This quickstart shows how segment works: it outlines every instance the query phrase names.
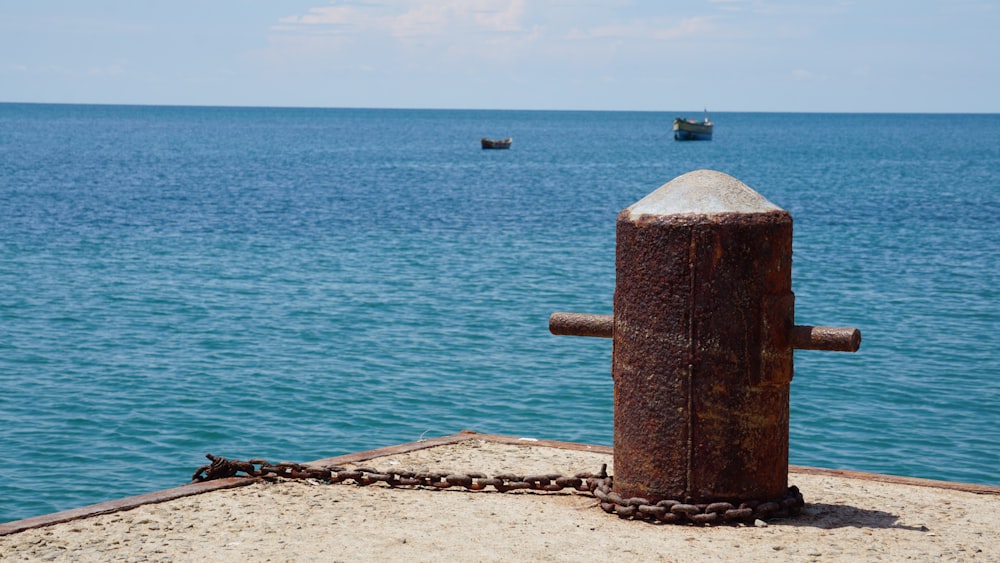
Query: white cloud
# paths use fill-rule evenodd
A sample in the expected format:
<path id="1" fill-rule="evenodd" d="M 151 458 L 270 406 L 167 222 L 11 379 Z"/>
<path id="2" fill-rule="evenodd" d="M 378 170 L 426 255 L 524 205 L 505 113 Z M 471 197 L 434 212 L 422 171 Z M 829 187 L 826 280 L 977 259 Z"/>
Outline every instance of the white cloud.
<path id="1" fill-rule="evenodd" d="M 659 30 L 654 35 L 655 39 L 669 40 L 690 37 L 703 36 L 714 29 L 714 17 L 706 16 L 701 17 L 694 17 L 682 19 L 680 23 L 675 26 Z"/>
<path id="2" fill-rule="evenodd" d="M 727 11 L 741 11 L 744 6 L 748 4 L 748 0 L 707 0 L 711 4 L 717 5 L 720 10 Z"/>
<path id="3" fill-rule="evenodd" d="M 620 38 L 632 40 L 650 39 L 655 40 L 670 40 L 702 36 L 714 29 L 714 16 L 685 18 L 675 24 L 672 20 L 636 21 L 598 26 L 585 29 L 575 28 L 569 31 L 567 37 L 574 40 L 612 38 Z"/>
<path id="4" fill-rule="evenodd" d="M 365 33 L 380 27 L 379 22 L 379 6 L 357 5 L 344 6 L 336 5 L 311 8 L 305 14 L 297 15 L 292 15 L 279 19 L 279 23 L 271 27 L 272 32 L 287 35 L 320 35 Z"/>
<path id="5" fill-rule="evenodd" d="M 437 35 L 454 31 L 518 32 L 524 30 L 521 21 L 525 14 L 525 0 L 510 0 L 498 3 L 494 0 L 391 0 L 384 2 L 367 1 L 346 5 L 336 5 L 311 8 L 305 14 L 288 16 L 280 19 L 279 24 L 271 28 L 275 31 L 298 31 L 317 26 L 338 27 L 348 30 L 381 32 L 396 37 L 407 37 Z"/>
<path id="6" fill-rule="evenodd" d="M 452 8 L 447 4 L 441 4 L 430 2 L 425 2 L 417 5 L 403 13 L 389 17 L 384 20 L 394 37 L 408 37 L 426 35 L 439 35 L 446 30 L 451 22 Z"/>
<path id="7" fill-rule="evenodd" d="M 307 14 L 299 16 L 294 15 L 279 19 L 279 21 L 284 24 L 317 25 L 340 25 L 357 24 L 360 19 L 365 19 L 365 13 L 351 6 L 329 6 L 325 7 L 311 8 Z"/>
<path id="8" fill-rule="evenodd" d="M 448 65 L 480 65 L 484 62 L 509 62 L 523 55 L 540 33 L 538 25 L 525 25 L 526 0 L 356 0 L 349 3 L 335 0 L 328 6 L 318 6 L 301 13 L 283 17 L 270 27 L 269 47 L 256 53 L 258 59 L 286 69 L 296 65 L 316 64 L 325 69 L 379 69 L 386 72 L 391 68 L 424 68 L 438 70 Z"/>
<path id="9" fill-rule="evenodd" d="M 492 11 L 484 10 L 478 10 L 475 14 L 475 19 L 482 27 L 499 31 L 520 31 L 523 29 L 521 21 L 525 14 L 525 0 L 513 0 L 509 2 L 504 10 L 496 10 Z"/>

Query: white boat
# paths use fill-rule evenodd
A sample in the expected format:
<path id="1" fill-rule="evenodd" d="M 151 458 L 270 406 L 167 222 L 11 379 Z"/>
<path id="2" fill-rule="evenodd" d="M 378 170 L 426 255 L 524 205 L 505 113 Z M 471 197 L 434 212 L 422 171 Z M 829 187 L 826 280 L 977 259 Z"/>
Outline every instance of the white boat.
<path id="1" fill-rule="evenodd" d="M 706 111 L 703 120 L 700 122 L 690 118 L 675 117 L 673 124 L 674 139 L 679 141 L 690 140 L 711 140 L 714 126 Z"/>

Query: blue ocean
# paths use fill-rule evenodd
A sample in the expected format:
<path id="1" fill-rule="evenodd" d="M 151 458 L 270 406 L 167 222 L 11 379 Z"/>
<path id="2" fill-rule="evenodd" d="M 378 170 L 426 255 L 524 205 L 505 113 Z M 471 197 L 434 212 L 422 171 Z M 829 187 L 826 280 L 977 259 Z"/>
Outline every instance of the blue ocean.
<path id="1" fill-rule="evenodd" d="M 185 484 L 208 452 L 230 458 L 305 461 L 473 429 L 480 432 L 607 445 L 612 443 L 611 341 L 550 335 L 547 316 L 556 311 L 612 314 L 616 213 L 677 176 L 704 167 L 733 175 L 791 213 L 795 221 L 793 285 L 798 324 L 858 327 L 865 337 L 859 353 L 797 351 L 791 401 L 791 463 L 1000 486 L 1000 115 L 804 114 L 714 113 L 714 141 L 673 142 L 670 123 L 679 112 L 613 112 L 230 108 L 0 104 L 0 456 L 6 468 L 0 481 L 0 523 Z M 510 151 L 481 151 L 483 136 L 514 138 Z"/>

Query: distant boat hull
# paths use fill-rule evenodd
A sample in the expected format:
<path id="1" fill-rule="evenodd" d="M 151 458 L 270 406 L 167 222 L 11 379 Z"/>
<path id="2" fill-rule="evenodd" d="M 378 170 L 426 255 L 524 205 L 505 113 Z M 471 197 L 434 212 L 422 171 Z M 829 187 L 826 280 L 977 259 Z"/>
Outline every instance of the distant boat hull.
<path id="1" fill-rule="evenodd" d="M 482 149 L 509 149 L 512 143 L 512 138 L 502 139 L 495 140 L 486 138 L 481 138 L 481 145 Z"/>
<path id="2" fill-rule="evenodd" d="M 673 125 L 674 139 L 679 141 L 696 140 L 711 140 L 712 138 L 714 124 L 706 117 L 703 122 L 698 122 L 692 119 L 687 119 L 678 117 L 674 119 Z"/>

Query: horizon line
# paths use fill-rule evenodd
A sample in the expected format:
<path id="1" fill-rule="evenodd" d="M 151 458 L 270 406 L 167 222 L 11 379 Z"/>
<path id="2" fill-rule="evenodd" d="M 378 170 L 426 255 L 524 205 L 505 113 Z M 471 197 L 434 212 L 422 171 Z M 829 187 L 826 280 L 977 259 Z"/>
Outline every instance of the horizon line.
<path id="1" fill-rule="evenodd" d="M 428 111 L 478 111 L 523 112 L 612 113 L 660 113 L 697 112 L 696 110 L 612 109 L 495 108 L 481 107 L 454 108 L 444 107 L 405 107 L 278 105 L 236 104 L 231 105 L 213 104 L 152 103 L 80 102 L 45 102 L 0 100 L 0 105 L 90 106 L 103 107 L 142 107 L 228 109 L 272 109 L 305 110 Z M 974 111 L 970 112 L 952 111 L 879 111 L 875 110 L 861 111 L 833 110 L 715 110 L 709 111 L 703 108 L 703 112 L 722 114 L 733 113 L 777 114 L 842 114 L 865 115 L 1000 115 L 1000 111 L 996 112 Z"/>

